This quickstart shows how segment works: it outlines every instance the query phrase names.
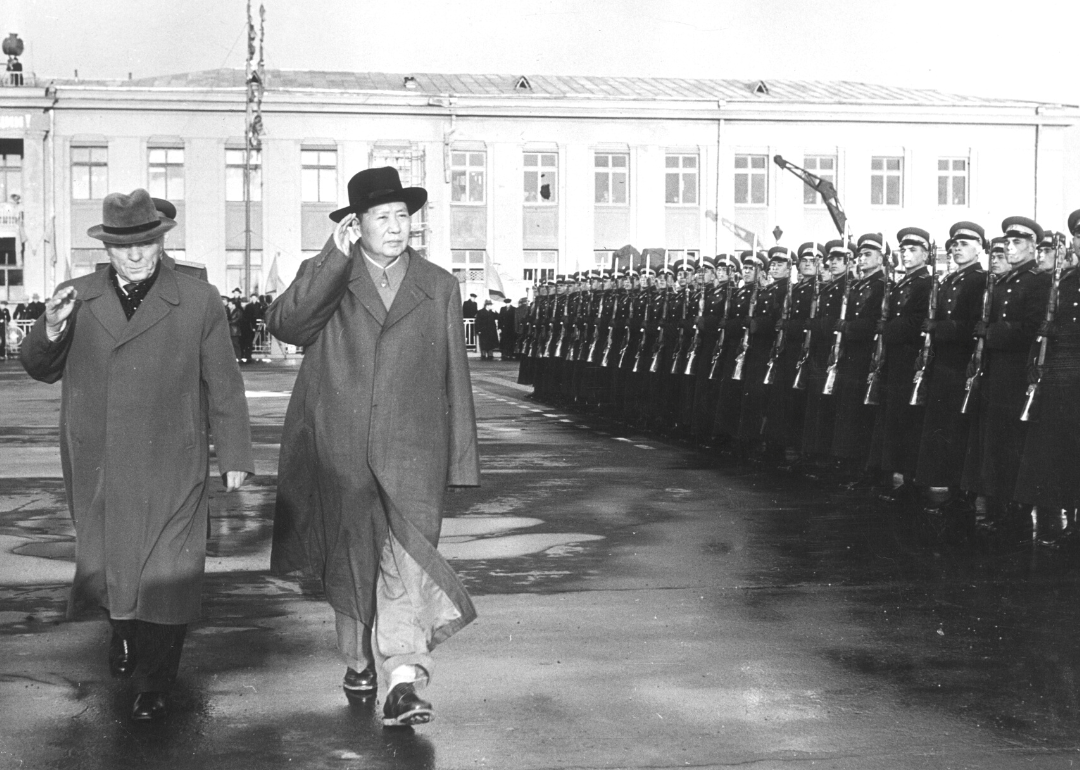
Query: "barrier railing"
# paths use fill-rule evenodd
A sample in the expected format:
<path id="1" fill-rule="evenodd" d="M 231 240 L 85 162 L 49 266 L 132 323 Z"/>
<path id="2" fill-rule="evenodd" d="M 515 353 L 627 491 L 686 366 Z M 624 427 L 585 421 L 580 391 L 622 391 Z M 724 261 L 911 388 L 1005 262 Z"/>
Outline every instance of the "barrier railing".
<path id="1" fill-rule="evenodd" d="M 465 342 L 467 350 L 474 352 L 478 351 L 478 342 L 475 328 L 474 319 L 463 319 L 464 326 Z"/>

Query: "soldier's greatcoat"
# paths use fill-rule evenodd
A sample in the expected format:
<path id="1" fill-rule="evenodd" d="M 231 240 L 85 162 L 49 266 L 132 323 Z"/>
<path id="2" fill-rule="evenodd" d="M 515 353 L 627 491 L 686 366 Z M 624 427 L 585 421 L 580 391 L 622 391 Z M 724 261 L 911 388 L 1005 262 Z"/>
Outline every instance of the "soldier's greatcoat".
<path id="1" fill-rule="evenodd" d="M 306 349 L 287 412 L 281 446 L 271 568 L 274 574 L 300 574 L 320 579 L 333 609 L 370 625 L 373 620 L 375 589 L 380 555 L 389 531 L 427 574 L 420 614 L 431 647 L 474 619 L 474 608 L 461 582 L 437 551 L 446 487 L 480 484 L 475 418 L 462 326 L 461 303 L 457 279 L 410 250 L 408 269 L 387 311 L 356 243 L 348 256 L 337 249 L 331 237 L 320 254 L 303 262 L 294 281 L 267 311 L 268 328 L 275 337 Z"/>
<path id="2" fill-rule="evenodd" d="M 987 274 L 976 261 L 944 278 L 940 287 L 933 336 L 933 358 L 927 373 L 926 408 L 915 483 L 924 486 L 958 488 L 961 482 L 970 426 L 969 417 L 962 413 L 967 371 L 975 345 L 973 334 L 976 322 L 980 319 Z"/>
<path id="3" fill-rule="evenodd" d="M 836 417 L 832 449 L 833 456 L 846 460 L 864 462 L 870 449 L 877 410 L 865 404 L 867 382 L 873 354 L 875 332 L 880 318 L 885 288 L 884 274 L 880 271 L 854 282 L 849 300 L 848 319 L 844 326 L 843 354 L 838 371 L 836 394 Z"/>
<path id="4" fill-rule="evenodd" d="M 916 361 L 920 348 L 922 323 L 927 318 L 932 278 L 926 266 L 911 271 L 892 287 L 889 303 L 889 317 L 884 320 L 883 337 L 885 344 L 885 373 L 884 404 L 878 412 L 873 443 L 875 449 L 869 463 L 870 467 L 911 477 L 916 469 L 926 406 L 910 406 Z"/>
<path id="5" fill-rule="evenodd" d="M 1005 273 L 995 284 L 990 321 L 986 334 L 986 371 L 979 411 L 972 423 L 962 483 L 965 489 L 1002 500 L 1012 500 L 1025 440 L 1026 423 L 1020 421 L 1027 387 L 1030 349 L 1044 316 L 1051 282 L 1050 274 L 1034 272 L 1035 260 L 1029 260 Z"/>

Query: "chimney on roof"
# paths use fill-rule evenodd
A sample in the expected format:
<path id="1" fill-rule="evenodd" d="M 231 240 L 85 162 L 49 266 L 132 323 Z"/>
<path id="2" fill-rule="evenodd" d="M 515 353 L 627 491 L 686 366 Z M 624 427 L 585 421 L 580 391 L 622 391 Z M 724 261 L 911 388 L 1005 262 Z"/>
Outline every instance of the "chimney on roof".
<path id="1" fill-rule="evenodd" d="M 418 87 L 418 82 L 414 76 L 405 76 L 403 83 L 405 89 L 412 90 L 416 90 Z"/>

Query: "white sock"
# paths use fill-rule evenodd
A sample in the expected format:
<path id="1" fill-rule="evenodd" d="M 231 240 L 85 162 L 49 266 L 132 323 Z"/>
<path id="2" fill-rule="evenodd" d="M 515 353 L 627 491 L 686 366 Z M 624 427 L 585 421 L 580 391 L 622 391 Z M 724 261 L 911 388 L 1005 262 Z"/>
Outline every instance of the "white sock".
<path id="1" fill-rule="evenodd" d="M 396 685 L 404 683 L 415 683 L 419 678 L 416 665 L 400 665 L 391 672 L 389 684 L 389 689 L 393 689 Z"/>

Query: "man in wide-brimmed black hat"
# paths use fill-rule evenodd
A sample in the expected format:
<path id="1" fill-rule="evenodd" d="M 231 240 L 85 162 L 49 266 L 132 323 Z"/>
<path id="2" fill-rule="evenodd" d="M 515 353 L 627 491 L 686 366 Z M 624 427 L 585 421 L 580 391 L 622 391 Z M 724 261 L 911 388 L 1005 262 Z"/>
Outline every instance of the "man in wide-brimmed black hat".
<path id="1" fill-rule="evenodd" d="M 475 419 L 465 346 L 459 284 L 455 277 L 409 248 L 412 215 L 427 202 L 424 188 L 403 186 L 394 167 L 363 170 L 348 182 L 349 205 L 329 215 L 338 225 L 320 254 L 303 262 L 294 282 L 267 311 L 268 330 L 281 341 L 304 346 L 305 355 L 284 423 L 271 568 L 275 574 L 302 574 L 319 578 L 335 614 L 338 645 L 347 665 L 343 686 L 350 700 L 368 700 L 377 692 L 377 662 L 389 678 L 383 716 L 385 726 L 406 726 L 430 721 L 433 707 L 416 693 L 433 675 L 432 649 L 473 620 L 476 614 L 466 589 L 437 550 L 445 488 L 480 484 Z"/>
<path id="2" fill-rule="evenodd" d="M 177 674 L 187 624 L 199 618 L 208 511 L 209 431 L 213 433 L 219 468 L 228 490 L 238 489 L 254 470 L 244 386 L 233 354 L 226 320 L 215 290 L 210 284 L 176 273 L 161 263 L 164 234 L 175 226 L 175 220 L 160 215 L 146 190 L 110 195 L 103 200 L 103 221 L 87 233 L 104 244 L 111 265 L 59 286 L 22 345 L 21 360 L 29 375 L 48 383 L 62 380 L 61 438 L 65 486 L 77 537 L 75 578 L 70 597 L 69 618 L 106 610 L 113 628 L 108 661 L 114 677 L 132 677 L 137 693 L 131 717 L 138 721 L 159 719 L 166 714 L 166 694 Z"/>

